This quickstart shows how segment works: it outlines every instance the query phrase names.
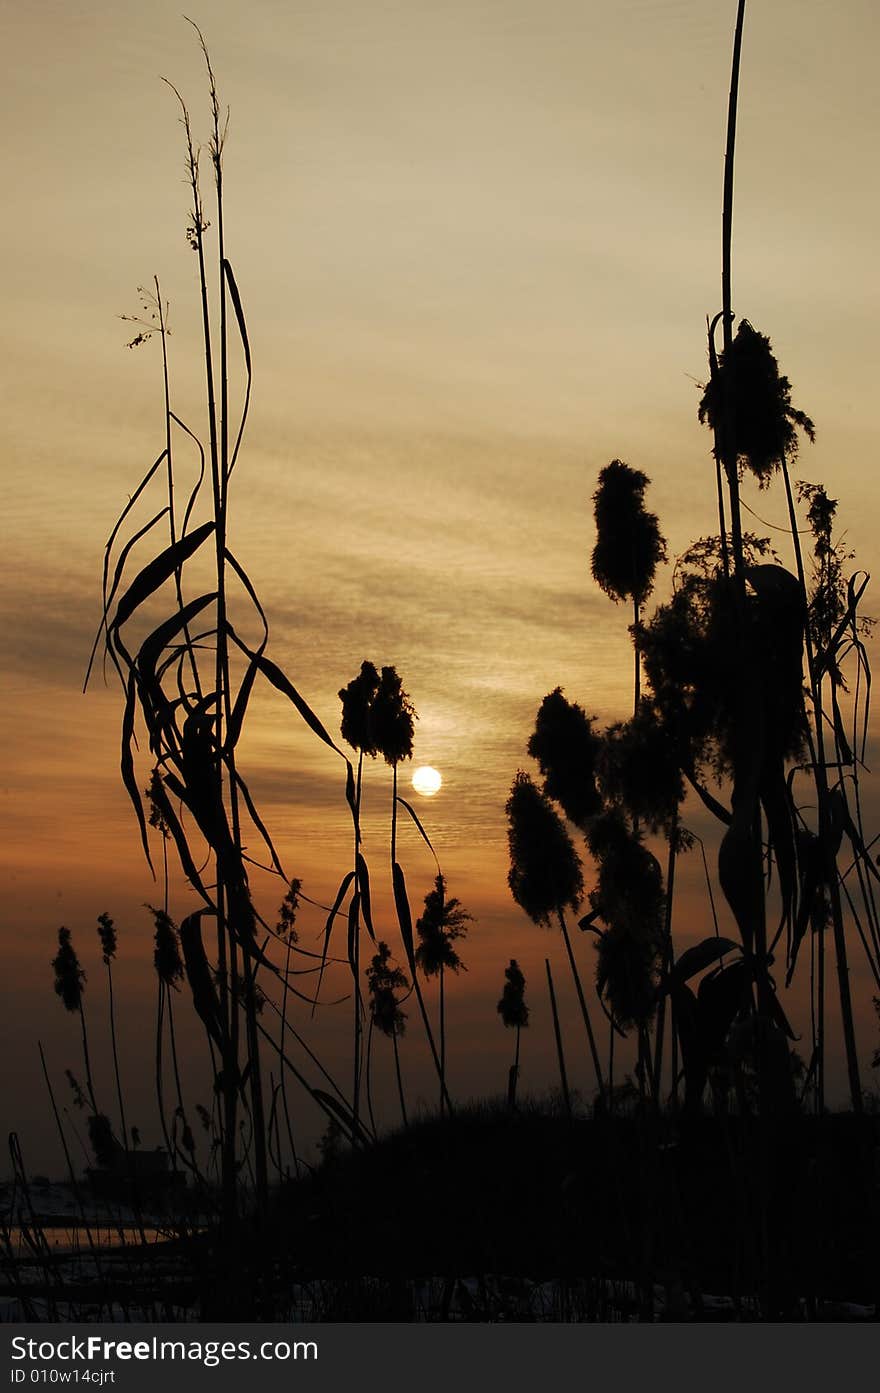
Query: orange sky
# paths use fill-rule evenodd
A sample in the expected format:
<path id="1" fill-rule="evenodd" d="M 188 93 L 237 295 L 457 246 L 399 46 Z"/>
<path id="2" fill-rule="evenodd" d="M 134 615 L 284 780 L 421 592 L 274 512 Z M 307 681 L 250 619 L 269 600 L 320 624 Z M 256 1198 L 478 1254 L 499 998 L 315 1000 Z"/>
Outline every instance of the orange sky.
<path id="1" fill-rule="evenodd" d="M 672 556 L 714 526 L 710 439 L 696 421 L 697 385 L 705 376 L 705 316 L 718 309 L 720 183 L 733 4 L 728 0 L 447 3 L 216 3 L 198 12 L 232 116 L 226 157 L 228 246 L 247 309 L 256 372 L 252 418 L 234 486 L 233 541 L 270 615 L 273 653 L 335 734 L 338 690 L 365 658 L 396 664 L 419 712 L 415 757 L 444 771 L 444 791 L 423 809 L 452 889 L 477 916 L 451 1000 L 454 1089 L 501 1089 L 509 1044 L 494 1014 L 504 965 L 516 953 L 535 993 L 532 1087 L 552 1081 L 551 1045 L 541 975 L 546 951 L 564 972 L 557 939 L 533 929 L 508 898 L 503 805 L 542 695 L 556 685 L 605 720 L 626 715 L 631 673 L 624 618 L 588 579 L 596 472 L 615 455 L 646 471 Z M 4 466 L 2 943 L 6 954 L 3 1122 L 33 1136 L 38 1158 L 50 1148 L 34 1040 L 48 1039 L 57 1072 L 76 1059 L 76 1035 L 52 996 L 49 964 L 58 923 L 69 923 L 88 963 L 90 1010 L 102 1012 L 94 916 L 109 909 L 124 932 L 123 994 L 133 1028 L 125 1064 L 139 1076 L 153 1002 L 144 901 L 155 896 L 117 773 L 120 698 L 112 686 L 78 693 L 97 618 L 101 547 L 119 507 L 163 445 L 158 344 L 128 352 L 119 314 L 137 310 L 136 288 L 158 273 L 170 302 L 176 409 L 197 427 L 202 418 L 193 259 L 184 238 L 187 207 L 180 125 L 163 73 L 186 93 L 198 132 L 207 132 L 204 80 L 191 31 L 166 0 L 144 9 L 127 0 L 60 7 L 39 1 L 6 14 L 8 77 L 0 92 L 5 148 Z M 819 435 L 795 471 L 828 484 L 861 565 L 877 570 L 878 489 L 872 412 L 876 312 L 876 10 L 872 3 L 803 4 L 751 4 L 747 20 L 737 164 L 734 308 L 768 334 Z M 317 899 L 331 899 L 349 851 L 335 758 L 314 745 L 275 699 L 256 702 L 243 759 L 286 860 Z M 431 860 L 413 831 L 404 847 L 415 903 L 430 885 Z M 682 933 L 705 927 L 695 861 L 683 880 Z M 769 523 L 783 523 L 782 498 L 747 490 L 746 499 Z M 367 797 L 388 803 L 387 770 L 374 768 Z M 378 868 L 386 854 L 378 812 L 368 848 Z M 866 1065 L 874 1042 L 865 1013 L 860 1052 Z"/>

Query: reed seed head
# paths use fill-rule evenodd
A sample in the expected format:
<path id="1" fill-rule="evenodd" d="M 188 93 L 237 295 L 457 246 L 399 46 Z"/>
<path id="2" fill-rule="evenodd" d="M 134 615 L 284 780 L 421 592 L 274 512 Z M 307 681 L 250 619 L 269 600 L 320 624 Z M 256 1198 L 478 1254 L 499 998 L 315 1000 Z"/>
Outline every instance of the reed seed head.
<path id="1" fill-rule="evenodd" d="M 80 965 L 75 951 L 72 945 L 70 930 L 63 926 L 58 929 L 58 952 L 52 962 L 55 975 L 54 989 L 67 1010 L 72 1011 L 80 1009 L 86 976 Z"/>
<path id="2" fill-rule="evenodd" d="M 397 992 L 406 990 L 408 986 L 407 978 L 399 967 L 390 965 L 390 949 L 385 941 L 380 941 L 367 972 L 371 1019 L 375 1028 L 388 1037 L 401 1036 L 405 1033 L 406 1014 L 401 1008 Z"/>
<path id="3" fill-rule="evenodd" d="M 438 872 L 434 887 L 425 897 L 423 914 L 417 921 L 419 944 L 415 954 L 416 963 L 427 977 L 439 974 L 441 968 L 458 972 L 463 966 L 460 957 L 452 945 L 457 940 L 466 936 L 468 923 L 473 917 L 464 910 L 457 898 L 447 898 L 445 878 Z"/>
<path id="4" fill-rule="evenodd" d="M 101 943 L 104 963 L 108 966 L 116 954 L 117 944 L 117 938 L 115 924 L 109 914 L 103 913 L 98 916 L 98 935 Z"/>
<path id="5" fill-rule="evenodd" d="M 341 735 L 355 749 L 374 758 L 378 752 L 371 731 L 371 708 L 379 687 L 379 674 L 374 664 L 364 659 L 359 674 L 338 692 L 342 705 Z"/>
<path id="6" fill-rule="evenodd" d="M 276 926 L 277 933 L 286 941 L 292 944 L 296 942 L 298 937 L 295 924 L 299 903 L 299 896 L 301 888 L 301 879 L 293 878 L 290 882 L 288 890 L 279 909 L 279 916 Z"/>
<path id="7" fill-rule="evenodd" d="M 567 906 L 575 910 L 583 896 L 583 880 L 580 860 L 563 822 L 545 794 L 539 790 L 527 773 L 520 771 L 516 776 L 506 806 L 510 863 L 508 882 L 514 899 L 536 924 L 550 925 L 552 915 Z"/>
<path id="8" fill-rule="evenodd" d="M 754 474 L 762 488 L 767 487 L 783 460 L 792 460 L 798 453 L 797 426 L 813 442 L 816 429 L 811 419 L 791 405 L 791 385 L 788 378 L 781 375 L 768 337 L 755 330 L 748 320 L 742 319 L 727 354 L 720 355 L 717 369 L 705 389 L 698 411 L 699 420 L 718 432 L 723 442 L 728 410 L 733 426 L 733 439 L 727 452 L 735 459 L 740 470 L 747 468 Z"/>
<path id="9" fill-rule="evenodd" d="M 184 974 L 177 929 L 167 911 L 146 905 L 154 919 L 155 928 L 154 939 L 154 967 L 161 982 L 167 987 L 177 990 L 177 982 L 183 978 Z"/>
<path id="10" fill-rule="evenodd" d="M 375 747 L 389 765 L 394 766 L 403 760 L 412 758 L 414 733 L 415 709 L 402 685 L 402 680 L 393 666 L 384 666 L 381 671 L 380 682 L 372 705 L 371 718 L 372 737 Z"/>
<path id="11" fill-rule="evenodd" d="M 592 575 L 599 586 L 613 600 L 631 599 L 641 605 L 652 591 L 657 566 L 666 559 L 666 546 L 656 515 L 645 510 L 644 493 L 649 481 L 648 476 L 616 459 L 600 471 L 597 489 L 593 496 L 597 538 L 591 558 Z"/>
<path id="12" fill-rule="evenodd" d="M 501 999 L 497 1002 L 497 1009 L 506 1028 L 524 1028 L 528 1026 L 529 1018 L 529 1008 L 524 1000 L 525 978 L 516 960 L 511 958 L 509 966 L 505 970 L 505 982 Z"/>
<path id="13" fill-rule="evenodd" d="M 72 1093 L 74 1106 L 80 1109 L 86 1108 L 86 1100 L 81 1085 L 71 1070 L 68 1067 L 65 1071 L 65 1076 Z"/>
<path id="14" fill-rule="evenodd" d="M 599 737 L 592 730 L 592 720 L 580 706 L 567 700 L 558 686 L 545 697 L 537 714 L 535 729 L 528 743 L 528 753 L 537 760 L 544 779 L 544 790 L 547 796 L 557 801 L 570 821 L 582 826 L 601 809 L 601 802 L 596 786 L 596 763 L 601 745 Z"/>

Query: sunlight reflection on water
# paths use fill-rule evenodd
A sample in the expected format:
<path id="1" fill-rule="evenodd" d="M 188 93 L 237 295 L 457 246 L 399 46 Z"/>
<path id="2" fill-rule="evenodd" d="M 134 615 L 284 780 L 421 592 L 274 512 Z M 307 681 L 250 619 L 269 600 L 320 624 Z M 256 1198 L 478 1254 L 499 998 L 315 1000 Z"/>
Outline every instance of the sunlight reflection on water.
<path id="1" fill-rule="evenodd" d="M 55 1253 L 77 1253 L 89 1250 L 91 1246 L 108 1249 L 154 1244 L 172 1236 L 169 1231 L 145 1225 L 143 1229 L 135 1225 L 108 1222 L 90 1223 L 87 1228 L 83 1224 L 65 1223 L 43 1225 L 39 1231 L 51 1251 Z M 8 1231 L 9 1243 L 15 1257 L 20 1258 L 30 1256 L 34 1253 L 27 1236 L 34 1231 L 20 1226 L 13 1226 Z"/>

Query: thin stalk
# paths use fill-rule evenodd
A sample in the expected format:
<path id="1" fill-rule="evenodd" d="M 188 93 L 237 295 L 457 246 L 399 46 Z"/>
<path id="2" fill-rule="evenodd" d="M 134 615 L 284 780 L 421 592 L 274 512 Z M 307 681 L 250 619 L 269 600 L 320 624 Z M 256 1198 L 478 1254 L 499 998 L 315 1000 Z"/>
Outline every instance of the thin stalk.
<path id="1" fill-rule="evenodd" d="M 414 960 L 410 960 L 412 982 L 433 1061 L 440 1081 L 442 1103 L 451 1115 L 453 1110 L 445 1083 L 442 1064 L 438 1051 L 417 973 Z M 398 781 L 397 762 L 392 765 L 393 780 L 392 793 L 391 845 L 391 856 L 392 876 L 396 865 Z"/>
<path id="2" fill-rule="evenodd" d="M 395 1027 L 392 1034 L 392 1040 L 396 1074 L 401 1111 L 404 1128 L 408 1128 L 408 1122 L 399 1053 L 398 1034 Z"/>
<path id="3" fill-rule="evenodd" d="M 741 771 L 755 761 L 751 754 L 743 756 L 744 741 L 763 743 L 763 727 L 760 708 L 756 698 L 757 684 L 753 678 L 754 656 L 748 642 L 744 558 L 732 375 L 729 369 L 722 375 L 722 416 L 720 440 L 716 434 L 716 453 L 723 462 L 730 498 L 738 678 L 737 728 L 739 732 L 739 748 L 736 753 L 733 798 L 734 822 L 747 820 L 742 832 L 747 832 L 757 870 L 747 872 L 763 890 L 761 811 L 753 776 L 744 779 Z M 722 310 L 723 352 L 728 366 L 732 361 L 733 326 L 731 265 L 735 147 L 740 66 L 746 0 L 739 0 L 735 28 L 728 109 L 722 212 Z M 769 976 L 764 899 L 762 893 L 752 928 L 754 976 L 759 1013 L 771 1017 L 773 990 Z"/>
<path id="4" fill-rule="evenodd" d="M 608 1115 L 613 1115 L 615 1107 L 614 1080 L 615 1040 L 615 1028 L 612 1010 L 609 1016 L 608 1070 Z"/>
<path id="5" fill-rule="evenodd" d="M 267 1136 L 268 1156 L 274 1166 L 280 1183 L 285 1179 L 281 1163 L 280 1134 L 278 1119 L 277 1101 L 280 1088 L 275 1083 L 273 1074 L 270 1070 L 269 1081 L 271 1100 Z M 274 1134 L 274 1153 L 272 1144 Z"/>
<path id="6" fill-rule="evenodd" d="M 510 1074 L 508 1089 L 508 1105 L 512 1110 L 516 1110 L 516 1098 L 519 1070 L 521 1035 L 521 1026 L 517 1023 L 516 1028 L 514 1060 Z"/>
<path id="7" fill-rule="evenodd" d="M 325 1104 L 303 1075 L 285 1054 L 284 1062 L 294 1077 L 319 1106 L 329 1120 L 339 1122 L 339 1116 L 329 1105 Z M 258 1020 L 256 1028 L 278 1054 L 278 1044 Z M 362 1121 L 361 1128 L 365 1130 Z"/>
<path id="8" fill-rule="evenodd" d="M 861 1114 L 863 1106 L 849 979 L 845 935 L 836 860 L 832 847 L 828 803 L 827 773 L 821 761 L 817 769 L 817 787 L 819 791 L 820 830 L 819 834 L 826 863 L 826 872 L 831 903 L 832 923 L 841 1014 L 851 1103 L 854 1113 Z"/>
<path id="9" fill-rule="evenodd" d="M 821 923 L 817 926 L 818 938 L 817 957 L 818 961 L 817 970 L 817 1092 L 819 1114 L 824 1114 L 825 1108 L 825 1007 L 826 985 L 825 958 L 826 907 L 823 900 L 821 908 Z"/>
<path id="10" fill-rule="evenodd" d="M 81 994 L 78 1000 L 78 1007 L 81 1024 L 82 1045 L 86 1075 L 87 1088 L 93 1111 L 97 1115 L 98 1109 L 93 1084 L 86 1024 Z"/>
<path id="11" fill-rule="evenodd" d="M 161 1129 L 173 1170 L 177 1168 L 176 1162 L 177 1152 L 168 1130 L 165 1113 L 164 1096 L 163 1036 L 164 1030 L 164 1007 L 166 988 L 165 983 L 160 980 L 157 1007 L 156 1045 L 155 1058 L 155 1073 L 158 1111 Z"/>
<path id="12" fill-rule="evenodd" d="M 359 1119 L 361 1083 L 362 1026 L 362 1004 L 360 984 L 360 902 L 357 872 L 360 838 L 360 818 L 363 768 L 363 752 L 361 749 L 358 760 L 355 799 L 354 835 L 354 849 L 355 889 L 352 955 L 352 971 L 354 984 L 353 1001 L 353 1111 L 356 1124 Z M 367 1056 L 369 1068 L 369 1049 Z"/>
<path id="13" fill-rule="evenodd" d="M 223 683 L 218 689 L 222 694 L 226 729 L 230 726 L 232 701 L 226 622 L 226 586 L 225 579 L 229 474 L 228 308 L 225 247 L 222 155 L 224 140 L 220 127 L 220 111 L 213 69 L 201 32 L 199 36 L 208 71 L 213 120 L 212 160 L 214 168 L 217 217 L 217 238 L 220 374 L 220 467 L 221 507 L 217 530 L 218 558 L 218 671 L 222 669 Z M 244 1001 L 252 1117 L 255 1177 L 258 1208 L 264 1215 L 268 1202 L 268 1182 L 265 1121 L 259 1043 L 256 1027 L 255 966 L 249 954 L 243 952 L 245 993 Z M 227 756 L 229 769 L 229 796 L 233 844 L 239 850 L 242 845 L 234 749 L 230 749 Z M 235 925 L 230 925 L 231 963 L 235 972 Z M 218 705 L 217 749 L 222 748 Z M 222 760 L 218 764 L 222 789 Z"/>
<path id="14" fill-rule="evenodd" d="M 372 1094 L 372 1047 L 374 1026 L 371 1015 L 369 1023 L 367 1035 L 366 1060 L 366 1078 L 365 1082 L 366 1088 L 367 1108 L 373 1133 L 376 1134 L 376 1126 L 373 1107 Z"/>
<path id="15" fill-rule="evenodd" d="M 843 884 L 842 889 L 856 930 L 865 952 L 869 968 L 874 979 L 875 986 L 880 990 L 880 970 L 875 962 L 863 925 L 855 904 L 845 884 Z"/>
<path id="16" fill-rule="evenodd" d="M 285 1035 L 287 1026 L 288 981 L 290 968 L 291 944 L 289 936 L 287 942 L 285 970 L 282 993 L 280 1054 L 281 1061 L 280 1070 L 280 1084 L 287 1134 L 296 1173 L 298 1178 L 300 1172 L 300 1165 L 294 1139 L 287 1094 L 284 1058 Z"/>
<path id="17" fill-rule="evenodd" d="M 604 1085 L 600 1062 L 590 1017 L 571 943 L 568 929 L 562 907 L 557 906 L 557 917 L 562 933 L 588 1040 L 592 1060 L 600 1099 L 604 1099 Z"/>
<path id="18" fill-rule="evenodd" d="M 209 309 L 203 214 L 198 175 L 198 159 L 193 143 L 188 111 L 180 98 L 187 142 L 190 182 L 193 198 L 193 240 L 197 256 L 205 365 L 210 471 L 215 532 L 215 561 L 217 577 L 217 636 L 215 660 L 216 724 L 214 735 L 217 752 L 216 781 L 218 806 L 223 806 L 222 750 L 223 714 L 223 682 L 228 670 L 228 650 L 226 642 L 225 557 L 225 514 L 218 435 L 211 322 Z M 236 1134 L 238 1056 L 237 989 L 234 940 L 225 909 L 225 884 L 224 869 L 218 856 L 216 896 L 217 905 L 218 985 L 222 1047 L 222 1070 L 224 1114 L 221 1167 L 224 1215 L 227 1222 L 234 1219 L 237 1207 Z M 229 945 L 229 963 L 227 959 L 227 938 Z"/>
<path id="19" fill-rule="evenodd" d="M 815 927 L 811 924 L 809 929 L 810 933 L 810 1017 L 812 1052 L 811 1060 L 813 1079 L 814 1107 L 817 1115 L 820 1111 L 819 1102 L 819 1049 L 817 1019 L 816 946 L 816 936 Z"/>
<path id="20" fill-rule="evenodd" d="M 57 1106 L 43 1050 L 42 1043 L 38 1041 L 38 1048 L 43 1076 L 49 1095 L 51 1106 L 66 1162 L 71 1186 L 85 1231 L 91 1256 L 102 1291 L 102 1299 L 98 1309 L 98 1318 L 106 1301 L 109 1316 L 111 1312 L 111 1303 L 107 1294 L 107 1280 L 94 1243 L 90 1224 L 87 1218 Z"/>
<path id="21" fill-rule="evenodd" d="M 724 351 L 728 364 L 732 340 L 732 246 L 734 167 L 740 65 L 746 0 L 738 0 L 734 40 L 728 110 L 723 192 L 722 223 L 722 328 Z M 735 574 L 738 592 L 744 585 L 744 565 L 737 461 L 733 449 L 733 406 L 730 389 L 730 373 L 723 379 L 726 384 L 723 401 L 723 438 L 721 456 L 726 473 L 731 500 L 731 524 Z"/>
<path id="22" fill-rule="evenodd" d="M 188 1126 L 188 1122 L 184 1105 L 174 1022 L 173 1005 L 173 997 L 170 988 L 166 995 L 172 1066 L 179 1112 L 184 1124 Z M 181 1157 L 197 1177 L 201 1178 L 198 1166 L 196 1165 L 194 1155 L 188 1163 L 181 1149 Z"/>
<path id="23" fill-rule="evenodd" d="M 568 1084 L 560 1024 L 549 959 L 545 959 L 545 963 L 551 1007 L 560 1077 L 561 1089 L 569 1122 L 572 1118 L 572 1107 Z"/>
<path id="24" fill-rule="evenodd" d="M 640 605 L 638 599 L 634 597 L 633 602 L 633 626 L 634 664 L 634 693 L 633 716 L 637 717 L 640 697 L 641 657 L 638 633 L 640 618 Z"/>
<path id="25" fill-rule="evenodd" d="M 845 935 L 839 885 L 839 874 L 833 847 L 824 733 L 822 675 L 816 669 L 808 617 L 805 626 L 805 643 L 814 717 L 816 749 L 814 773 L 819 811 L 819 839 L 824 862 L 824 879 L 829 889 L 842 1021 L 850 1096 L 854 1112 L 860 1113 L 862 1109 L 862 1096 L 849 981 Z M 793 495 L 787 463 L 783 456 L 781 464 L 786 494 L 798 576 L 805 606 L 808 601 L 803 559 Z M 821 1078 L 824 1093 L 824 930 L 819 943 L 820 977 L 822 984 L 819 1034 L 820 1052 L 816 1075 Z"/>
<path id="26" fill-rule="evenodd" d="M 440 1111 L 442 1116 L 444 1110 L 444 1098 L 446 1094 L 446 1042 L 445 1019 L 445 979 L 443 962 L 441 962 L 439 970 L 439 1023 L 440 1045 L 440 1065 L 441 1069 L 440 1088 Z"/>
<path id="27" fill-rule="evenodd" d="M 665 910 L 663 971 L 667 975 L 671 972 L 673 962 L 672 923 L 676 861 L 677 861 L 676 848 L 679 814 L 676 804 L 669 839 L 666 884 L 666 903 Z M 668 993 L 664 992 L 661 998 L 658 1011 L 652 1081 L 652 1097 L 655 1106 L 659 1106 L 665 1037 L 665 1025 Z"/>
<path id="28" fill-rule="evenodd" d="M 164 407 L 166 434 L 166 452 L 167 486 L 170 543 L 174 545 L 177 540 L 173 454 L 172 411 L 171 406 L 169 360 L 167 344 L 167 327 L 158 276 L 154 276 L 158 319 L 161 342 Z M 198 699 L 202 698 L 201 680 L 193 649 L 188 622 L 184 627 L 185 650 L 189 658 L 191 671 Z M 178 565 L 175 570 L 174 579 L 178 609 L 183 610 L 182 567 Z"/>
<path id="29" fill-rule="evenodd" d="M 108 978 L 109 1012 L 112 1051 L 123 1146 L 127 1153 L 128 1147 L 128 1132 L 126 1121 L 117 1046 L 112 971 L 111 963 L 109 957 L 106 962 Z"/>

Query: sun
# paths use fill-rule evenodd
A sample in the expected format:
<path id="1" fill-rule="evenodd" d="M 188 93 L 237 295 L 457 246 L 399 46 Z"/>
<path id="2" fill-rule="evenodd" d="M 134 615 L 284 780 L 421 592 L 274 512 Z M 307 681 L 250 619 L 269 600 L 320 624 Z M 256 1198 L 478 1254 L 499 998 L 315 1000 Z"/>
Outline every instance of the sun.
<path id="1" fill-rule="evenodd" d="M 440 790 L 442 783 L 442 778 L 439 771 L 429 766 L 420 766 L 414 770 L 412 777 L 412 786 L 416 792 L 425 796 L 433 796 Z"/>

